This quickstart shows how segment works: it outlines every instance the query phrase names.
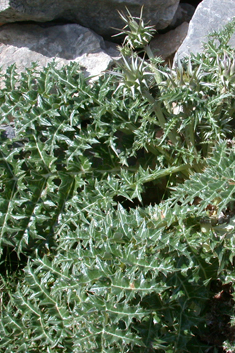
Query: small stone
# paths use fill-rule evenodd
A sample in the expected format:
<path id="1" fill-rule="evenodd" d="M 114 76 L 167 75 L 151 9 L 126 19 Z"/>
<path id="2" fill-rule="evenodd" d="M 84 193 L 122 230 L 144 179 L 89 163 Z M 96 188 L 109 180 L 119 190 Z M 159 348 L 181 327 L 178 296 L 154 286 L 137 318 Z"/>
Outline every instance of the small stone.
<path id="1" fill-rule="evenodd" d="M 14 126 L 10 125 L 3 125 L 5 126 L 0 126 L 1 134 L 3 138 L 13 139 L 15 137 L 15 133 Z"/>

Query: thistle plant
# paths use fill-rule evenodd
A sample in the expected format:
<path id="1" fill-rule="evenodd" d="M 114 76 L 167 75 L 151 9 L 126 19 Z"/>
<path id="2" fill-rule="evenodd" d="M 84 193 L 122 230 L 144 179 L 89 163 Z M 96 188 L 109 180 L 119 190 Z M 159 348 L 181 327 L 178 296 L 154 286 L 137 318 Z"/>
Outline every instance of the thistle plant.
<path id="1" fill-rule="evenodd" d="M 53 63 L 40 72 L 34 67 L 19 75 L 13 65 L 2 77 L 4 82 L 0 92 L 0 133 L 0 352 L 88 353 L 92 352 L 143 353 L 209 353 L 221 351 L 228 353 L 235 350 L 234 321 L 235 179 L 233 50 L 226 44 L 233 27 L 229 25 L 219 34 L 214 34 L 202 54 L 187 59 L 171 70 L 162 66 L 158 59 L 149 57 L 139 58 L 130 43 L 131 57 L 123 57 L 123 67 L 116 67 L 115 75 L 106 73 L 90 86 L 79 66 L 74 63 L 59 69 Z M 137 27 L 138 18 L 129 17 L 133 30 L 142 31 L 144 23 Z M 5 128 L 11 125 L 15 132 L 7 136 Z M 138 42 L 148 48 L 145 40 Z"/>
<path id="2" fill-rule="evenodd" d="M 233 25 L 229 24 L 222 32 L 213 35 L 203 54 L 197 56 L 193 55 L 183 61 L 179 61 L 174 69 L 169 69 L 161 65 L 161 61 L 154 57 L 149 45 L 138 39 L 138 49 L 142 42 L 142 47 L 149 59 L 139 59 L 139 65 L 135 52 L 130 52 L 130 61 L 136 65 L 130 65 L 128 58 L 124 57 L 119 80 L 119 87 L 123 88 L 124 92 L 128 89 L 132 90 L 132 95 L 136 98 L 142 95 L 149 103 L 149 109 L 155 117 L 160 133 L 156 134 L 162 137 L 156 141 L 154 148 L 161 151 L 160 147 L 164 146 L 164 150 L 168 150 L 167 164 L 172 163 L 172 159 L 178 163 L 180 161 L 189 167 L 185 175 L 197 171 L 201 171 L 204 166 L 203 158 L 209 156 L 212 146 L 222 139 L 231 137 L 232 131 L 232 126 L 231 122 L 233 113 L 231 101 L 234 79 L 234 52 L 231 48 L 227 54 L 229 36 L 228 32 L 232 33 Z M 132 18 L 128 17 L 124 19 L 127 24 L 123 32 L 126 36 L 124 44 L 128 43 L 130 48 L 135 48 L 135 41 L 140 35 L 132 25 Z M 219 51 L 216 47 L 219 37 L 223 38 L 220 42 Z M 144 27 L 141 10 L 139 22 Z M 227 108 L 230 112 L 229 116 L 223 113 Z M 149 25 L 145 31 L 150 31 Z M 125 29 L 129 25 L 130 31 Z M 223 58 L 220 57 L 223 52 Z"/>

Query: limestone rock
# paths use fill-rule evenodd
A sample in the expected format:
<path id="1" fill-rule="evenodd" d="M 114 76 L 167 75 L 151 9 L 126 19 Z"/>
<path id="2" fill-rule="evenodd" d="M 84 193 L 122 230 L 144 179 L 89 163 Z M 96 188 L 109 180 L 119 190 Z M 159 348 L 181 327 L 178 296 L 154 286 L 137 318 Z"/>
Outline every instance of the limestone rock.
<path id="1" fill-rule="evenodd" d="M 92 0 L 0 0 L 0 23 L 14 22 L 19 21 L 27 21 L 46 22 L 57 19 L 73 22 L 92 29 L 97 33 L 103 36 L 110 36 L 118 32 L 111 28 L 122 28 L 124 24 L 119 15 L 117 10 L 125 12 L 125 7 L 127 7 L 133 16 L 139 16 L 141 6 L 144 5 L 144 16 L 147 21 L 151 21 L 151 25 L 156 25 L 156 29 L 166 28 L 171 22 L 179 4 L 179 0 Z"/>
<path id="2" fill-rule="evenodd" d="M 103 38 L 96 34 L 92 31 L 77 24 L 56 25 L 44 28 L 37 24 L 8 24 L 0 27 L 0 65 L 4 71 L 8 66 L 15 63 L 19 72 L 23 71 L 26 67 L 30 67 L 33 62 L 38 62 L 39 69 L 45 66 L 54 59 L 58 66 L 68 64 L 72 61 L 77 62 L 85 68 L 87 75 L 98 75 L 109 67 L 113 61 L 113 57 L 118 58 L 119 52 L 114 48 L 106 48 Z"/>
<path id="3" fill-rule="evenodd" d="M 206 42 L 208 34 L 216 30 L 217 31 L 230 21 L 235 15 L 235 0 L 204 0 L 199 4 L 189 25 L 188 33 L 185 39 L 175 55 L 174 64 L 177 60 L 189 55 L 191 53 L 198 53 L 202 51 L 203 47 L 203 42 Z M 234 34 L 230 41 L 230 44 L 235 47 L 235 36 Z"/>
<path id="4" fill-rule="evenodd" d="M 187 34 L 188 28 L 188 24 L 189 23 L 185 22 L 173 30 L 170 31 L 164 34 L 162 34 L 155 36 L 155 38 L 151 41 L 150 46 L 154 54 L 154 55 L 159 56 L 164 60 L 169 59 L 175 53 L 182 43 Z"/>

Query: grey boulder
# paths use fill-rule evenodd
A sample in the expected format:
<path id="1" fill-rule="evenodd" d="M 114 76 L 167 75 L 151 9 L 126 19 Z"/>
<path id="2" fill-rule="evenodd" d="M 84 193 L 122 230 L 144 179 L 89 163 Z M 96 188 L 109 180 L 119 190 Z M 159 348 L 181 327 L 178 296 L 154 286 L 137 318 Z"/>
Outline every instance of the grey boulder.
<path id="1" fill-rule="evenodd" d="M 122 28 L 124 24 L 119 15 L 117 10 L 125 12 L 125 7 L 127 7 L 134 17 L 139 15 L 141 6 L 144 6 L 144 14 L 145 20 L 150 21 L 152 25 L 156 25 L 156 29 L 166 28 L 171 22 L 178 7 L 179 0 L 92 0 L 0 0 L 0 23 L 14 22 L 19 21 L 27 21 L 46 22 L 58 19 L 68 22 L 70 21 L 92 29 L 97 33 L 103 36 L 110 36 L 117 33 L 113 28 Z"/>
<path id="2" fill-rule="evenodd" d="M 181 46 L 179 48 L 175 56 L 174 60 L 174 64 L 176 64 L 178 60 L 192 53 L 196 54 L 203 50 L 203 42 L 206 42 L 208 37 L 209 33 L 216 31 L 220 29 L 230 21 L 235 15 L 235 0 L 203 0 L 198 6 L 190 22 L 187 35 Z M 229 43 L 235 48 L 235 35 L 233 35 Z"/>
<path id="3" fill-rule="evenodd" d="M 83 67 L 86 75 L 98 75 L 112 65 L 114 59 L 118 59 L 119 52 L 113 47 L 108 48 L 102 37 L 92 31 L 77 24 L 71 24 L 51 26 L 45 28 L 37 24 L 9 24 L 0 27 L 0 65 L 4 72 L 9 65 L 16 64 L 18 72 L 24 71 L 26 67 L 30 67 L 33 62 L 37 62 L 39 69 L 42 68 L 52 61 L 56 62 L 58 67 L 68 64 L 72 61 L 78 62 Z"/>

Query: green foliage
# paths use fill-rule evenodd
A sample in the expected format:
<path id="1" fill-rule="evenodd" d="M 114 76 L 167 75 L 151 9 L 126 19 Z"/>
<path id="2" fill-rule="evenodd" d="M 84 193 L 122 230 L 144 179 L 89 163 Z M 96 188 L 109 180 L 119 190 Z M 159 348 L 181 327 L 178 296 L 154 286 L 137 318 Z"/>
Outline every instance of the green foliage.
<path id="1" fill-rule="evenodd" d="M 159 131 L 157 149 L 161 146 L 164 151 L 169 151 L 168 155 L 164 153 L 167 162 L 172 164 L 172 155 L 174 155 L 175 162 L 189 164 L 188 175 L 195 171 L 200 172 L 204 166 L 202 158 L 210 155 L 211 148 L 222 140 L 233 136 L 234 102 L 234 91 L 235 79 L 234 50 L 229 47 L 227 43 L 234 28 L 234 21 L 218 33 L 214 33 L 205 48 L 203 53 L 186 58 L 183 62 L 179 61 L 174 69 L 169 69 L 159 65 L 159 60 L 154 57 L 149 46 L 145 46 L 146 54 L 151 58 L 149 62 L 136 58 L 136 53 L 132 53 L 130 61 L 124 56 L 119 75 L 119 88 L 123 88 L 124 93 L 129 89 L 137 100 L 141 95 L 145 97 L 151 106 L 153 115 Z M 128 36 L 130 42 L 132 37 Z"/>
<path id="2" fill-rule="evenodd" d="M 117 352 L 130 353 L 215 352 L 223 348 L 231 351 L 234 338 L 230 332 L 223 334 L 218 344 L 209 339 L 213 310 L 219 292 L 221 297 L 225 285 L 229 287 L 229 299 L 232 303 L 232 288 L 235 276 L 234 267 L 234 202 L 235 186 L 234 107 L 234 52 L 227 44 L 233 26 L 229 25 L 220 33 L 214 34 L 202 54 L 187 59 L 171 70 L 160 65 L 158 60 L 151 57 L 151 52 L 145 41 L 151 37 L 152 28 L 144 26 L 142 18 L 132 18 L 129 12 L 125 22 L 131 21 L 130 31 L 124 28 L 127 37 L 124 44 L 129 46 L 130 59 L 123 55 L 123 66 L 115 71 L 115 75 L 105 74 L 91 85 L 75 63 L 58 70 L 53 63 L 40 73 L 35 67 L 18 76 L 13 65 L 2 78 L 5 85 L 0 94 L 1 107 L 0 192 L 0 246 L 1 252 L 0 275 L 0 352 L 62 352 Z M 132 50 L 140 47 L 141 39 L 150 60 L 140 59 Z M 15 136 L 6 137 L 5 126 L 14 126 Z M 233 309 L 226 306 L 226 316 L 233 326 Z M 221 306 L 221 317 L 225 312 Z"/>

